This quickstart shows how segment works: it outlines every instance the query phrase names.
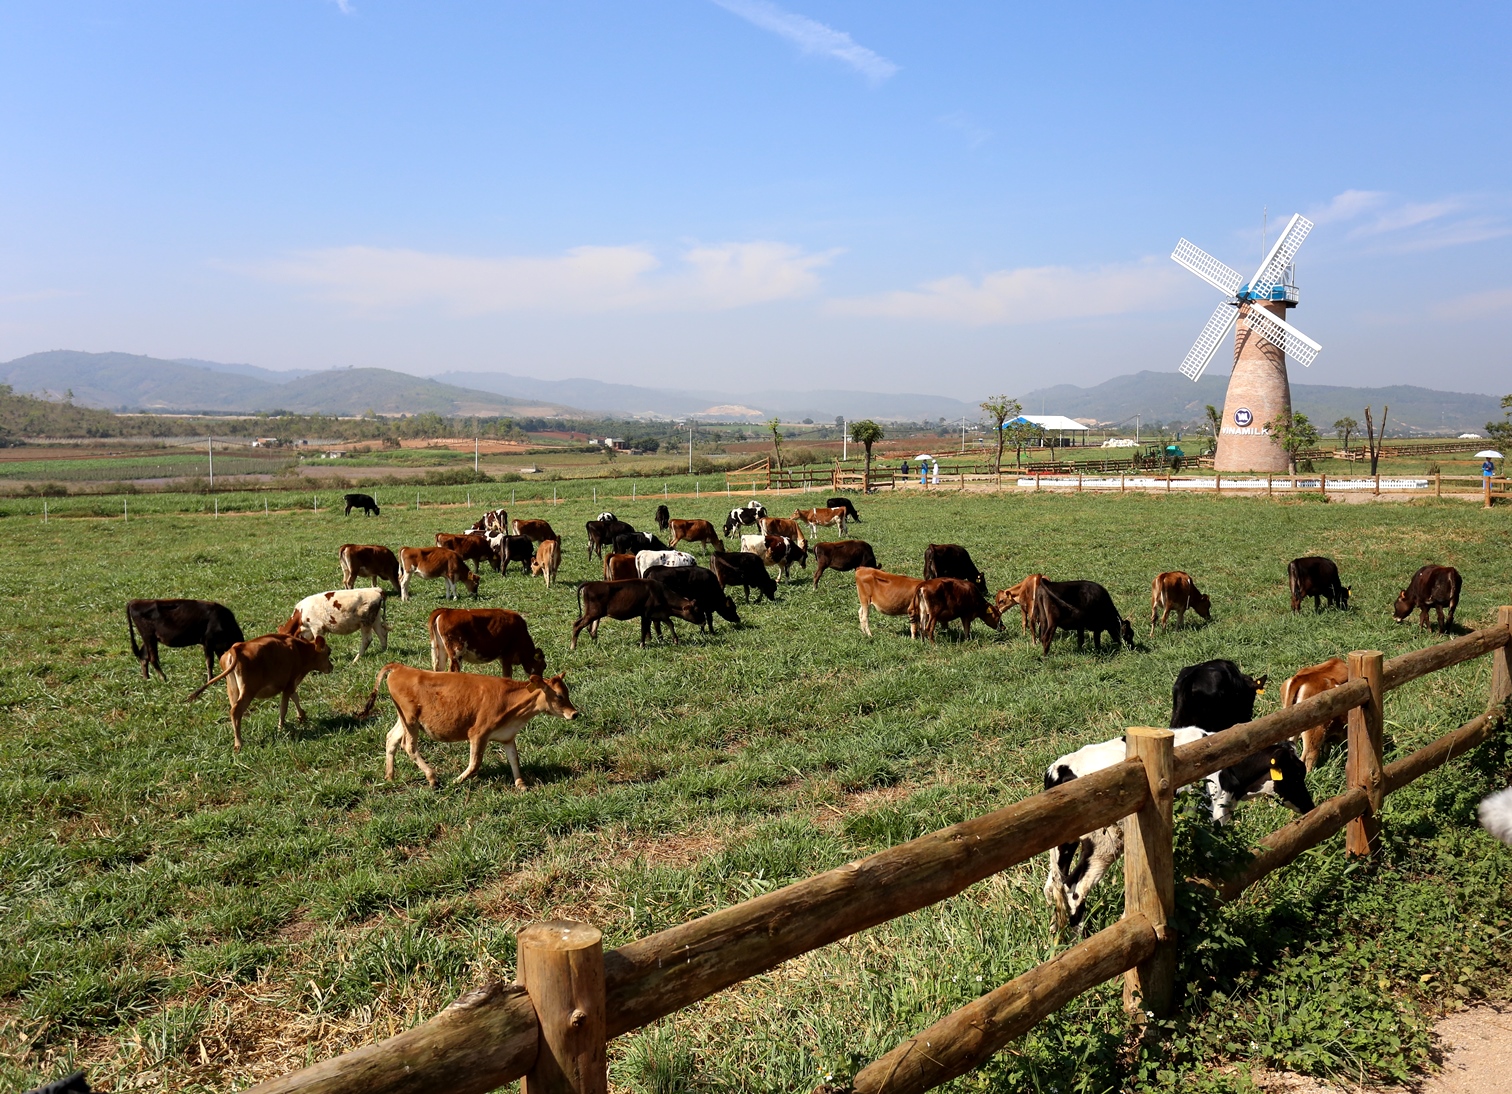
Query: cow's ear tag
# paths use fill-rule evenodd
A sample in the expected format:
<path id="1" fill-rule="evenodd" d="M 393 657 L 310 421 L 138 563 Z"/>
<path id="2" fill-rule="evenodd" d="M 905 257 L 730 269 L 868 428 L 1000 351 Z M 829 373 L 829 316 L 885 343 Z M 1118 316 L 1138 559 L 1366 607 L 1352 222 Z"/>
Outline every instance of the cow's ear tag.
<path id="1" fill-rule="evenodd" d="M 1262 687 L 1256 691 L 1256 696 L 1263 696 L 1267 690 Z"/>
<path id="2" fill-rule="evenodd" d="M 1270 773 L 1272 781 L 1277 782 L 1283 781 L 1283 777 L 1282 773 L 1277 765 L 1273 763 L 1271 766 Z"/>

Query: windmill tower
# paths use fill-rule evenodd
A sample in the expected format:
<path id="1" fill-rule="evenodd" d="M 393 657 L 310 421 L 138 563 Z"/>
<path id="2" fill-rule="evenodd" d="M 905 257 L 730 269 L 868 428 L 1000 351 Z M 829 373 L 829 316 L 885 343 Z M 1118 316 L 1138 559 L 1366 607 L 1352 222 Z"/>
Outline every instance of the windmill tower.
<path id="1" fill-rule="evenodd" d="M 1195 381 L 1200 378 L 1231 327 L 1235 329 L 1234 362 L 1217 439 L 1215 467 L 1218 471 L 1287 471 L 1286 454 L 1265 427 L 1268 422 L 1292 408 L 1285 359 L 1290 356 L 1308 367 L 1322 347 L 1285 321 L 1285 312 L 1299 302 L 1291 271 L 1295 255 L 1314 224 L 1299 214 L 1293 216 L 1251 279 L 1244 283 L 1239 273 L 1182 238 L 1170 257 L 1225 294 L 1226 299 L 1216 308 L 1183 361 L 1179 372 Z"/>

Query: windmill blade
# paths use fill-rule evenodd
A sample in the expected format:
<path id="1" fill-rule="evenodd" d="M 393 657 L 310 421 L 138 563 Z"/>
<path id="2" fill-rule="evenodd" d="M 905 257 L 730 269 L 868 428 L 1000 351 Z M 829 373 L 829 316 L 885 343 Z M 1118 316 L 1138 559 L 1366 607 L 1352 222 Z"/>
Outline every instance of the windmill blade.
<path id="1" fill-rule="evenodd" d="M 1243 281 L 1240 274 L 1182 237 L 1171 255 L 1172 259 L 1229 296 L 1234 296 Z"/>
<path id="2" fill-rule="evenodd" d="M 1246 321 L 1250 330 L 1258 334 L 1268 342 L 1305 366 L 1309 366 L 1321 350 L 1321 346 L 1290 324 L 1260 306 L 1252 304 L 1246 314 Z"/>
<path id="3" fill-rule="evenodd" d="M 1236 321 L 1237 309 L 1233 304 L 1226 302 L 1219 305 L 1210 317 L 1180 366 L 1179 372 L 1195 382 L 1200 378 L 1218 348 Z"/>
<path id="4" fill-rule="evenodd" d="M 1251 296 L 1263 298 L 1268 297 L 1287 266 L 1291 264 L 1300 246 L 1314 226 L 1313 222 L 1295 213 L 1248 285 Z"/>

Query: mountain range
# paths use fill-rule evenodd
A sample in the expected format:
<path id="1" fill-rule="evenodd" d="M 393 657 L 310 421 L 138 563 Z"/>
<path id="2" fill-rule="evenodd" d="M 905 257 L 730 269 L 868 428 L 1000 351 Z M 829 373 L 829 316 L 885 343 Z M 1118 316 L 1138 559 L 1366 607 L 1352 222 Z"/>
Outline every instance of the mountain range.
<path id="1" fill-rule="evenodd" d="M 0 365 L 0 380 L 19 393 L 59 398 L 69 391 L 80 405 L 119 410 L 245 412 L 276 410 L 347 415 L 433 412 L 446 416 L 640 417 L 751 421 L 777 416 L 786 421 L 872 418 L 895 421 L 978 420 L 978 403 L 937 395 L 836 390 L 729 392 L 645 387 L 586 379 L 545 380 L 499 373 L 454 371 L 427 378 L 379 368 L 276 371 L 252 365 L 59 350 L 29 355 Z M 1195 384 L 1174 373 L 1144 371 L 1087 387 L 1062 384 L 1017 395 L 1027 413 L 1049 413 L 1107 423 L 1200 423 L 1206 404 L 1222 405 L 1227 378 L 1214 372 Z M 1293 406 L 1325 429 L 1344 415 L 1363 419 L 1363 407 L 1389 404 L 1392 434 L 1477 432 L 1502 413 L 1496 396 L 1405 386 L 1362 388 L 1292 383 Z"/>

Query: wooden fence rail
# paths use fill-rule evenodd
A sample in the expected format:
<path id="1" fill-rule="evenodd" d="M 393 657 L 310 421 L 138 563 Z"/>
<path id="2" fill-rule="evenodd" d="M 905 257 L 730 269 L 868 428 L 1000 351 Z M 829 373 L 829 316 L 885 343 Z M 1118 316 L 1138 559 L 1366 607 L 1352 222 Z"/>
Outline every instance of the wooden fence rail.
<path id="1" fill-rule="evenodd" d="M 1121 921 L 947 1016 L 859 1071 L 852 1089 L 872 1094 L 924 1091 L 967 1072 L 1080 993 L 1122 972 L 1130 1011 L 1165 1013 L 1173 1003 L 1176 940 L 1166 926 L 1174 900 L 1170 800 L 1178 788 L 1341 714 L 1350 716 L 1349 790 L 1261 840 L 1249 863 L 1213 888 L 1227 899 L 1346 826 L 1351 828 L 1350 851 L 1369 854 L 1385 796 L 1476 746 L 1502 724 L 1503 706 L 1512 695 L 1512 607 L 1502 607 L 1496 625 L 1386 661 L 1371 650 L 1350 655 L 1352 680 L 1315 698 L 1173 750 L 1170 730 L 1129 729 L 1126 761 L 1032 797 L 606 952 L 599 950 L 597 930 L 581 924 L 536 924 L 521 931 L 521 985 L 492 984 L 464 995 L 435 1017 L 406 1032 L 253 1088 L 260 1094 L 483 1092 L 523 1077 L 527 1094 L 598 1094 L 604 1087 L 604 1043 L 807 952 L 949 898 L 977 882 L 1097 828 L 1126 820 L 1125 913 Z M 1428 674 L 1489 654 L 1494 658 L 1488 712 L 1390 765 L 1380 764 L 1381 711 L 1385 693 Z"/>

